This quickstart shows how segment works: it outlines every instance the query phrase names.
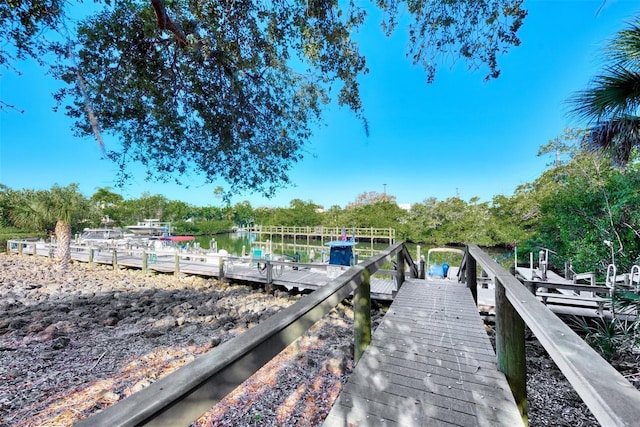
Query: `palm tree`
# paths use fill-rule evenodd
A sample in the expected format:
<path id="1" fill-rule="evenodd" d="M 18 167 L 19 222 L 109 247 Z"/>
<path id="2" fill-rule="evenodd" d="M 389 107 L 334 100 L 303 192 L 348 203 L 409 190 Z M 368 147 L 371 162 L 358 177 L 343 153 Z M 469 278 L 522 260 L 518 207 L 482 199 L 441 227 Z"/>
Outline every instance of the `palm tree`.
<path id="1" fill-rule="evenodd" d="M 72 225 L 83 219 L 88 215 L 90 208 L 90 203 L 78 190 L 78 184 L 71 184 L 66 187 L 55 185 L 48 191 L 42 191 L 24 190 L 15 202 L 11 212 L 12 219 L 17 226 L 48 231 L 54 230 L 57 242 L 56 251 L 56 258 L 60 270 L 66 271 L 70 260 L 70 247 L 72 235 Z"/>
<path id="2" fill-rule="evenodd" d="M 623 166 L 629 161 L 633 148 L 640 145 L 640 118 L 637 111 L 640 106 L 640 17 L 613 38 L 605 55 L 607 63 L 602 73 L 593 79 L 590 88 L 576 93 L 570 100 L 572 107 L 571 114 L 589 122 L 589 131 L 585 139 L 587 149 L 594 150 L 604 150 L 609 151 L 614 162 Z"/>

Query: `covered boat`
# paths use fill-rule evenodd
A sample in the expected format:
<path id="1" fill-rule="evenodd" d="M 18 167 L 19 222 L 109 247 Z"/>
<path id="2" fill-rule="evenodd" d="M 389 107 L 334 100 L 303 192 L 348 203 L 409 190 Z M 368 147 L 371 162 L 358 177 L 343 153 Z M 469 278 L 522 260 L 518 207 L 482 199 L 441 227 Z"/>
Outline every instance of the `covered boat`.
<path id="1" fill-rule="evenodd" d="M 336 241 L 331 241 L 324 244 L 330 247 L 329 264 L 334 265 L 350 266 L 354 264 L 353 246 L 354 246 L 358 243 L 351 240 L 347 241 L 340 240 Z"/>
<path id="2" fill-rule="evenodd" d="M 427 279 L 437 277 L 442 278 L 453 277 L 457 274 L 460 265 L 464 256 L 464 251 L 460 249 L 443 247 L 436 248 L 428 249 L 426 262 L 427 272 Z M 432 253 L 448 253 L 461 255 L 460 258 L 454 261 L 437 263 L 432 260 Z"/>

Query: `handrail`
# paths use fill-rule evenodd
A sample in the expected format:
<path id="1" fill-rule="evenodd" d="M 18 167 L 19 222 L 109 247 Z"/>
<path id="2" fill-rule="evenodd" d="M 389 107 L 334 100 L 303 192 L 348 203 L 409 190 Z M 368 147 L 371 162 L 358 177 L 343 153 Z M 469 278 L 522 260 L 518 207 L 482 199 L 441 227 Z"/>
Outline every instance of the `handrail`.
<path id="1" fill-rule="evenodd" d="M 373 274 L 394 256 L 398 256 L 398 264 L 403 265 L 406 261 L 416 269 L 403 242 L 389 246 L 378 254 L 359 264 L 351 267 L 340 276 L 289 307 L 280 311 L 255 327 L 224 343 L 192 362 L 153 383 L 146 388 L 86 419 L 75 424 L 79 427 L 86 426 L 106 427 L 147 425 L 152 426 L 187 425 L 199 417 L 297 338 L 303 334 L 315 323 L 351 293 L 358 290 L 362 283 L 367 284 L 369 275 Z M 364 304 L 360 313 L 355 316 L 369 314 L 371 309 Z M 362 305 L 360 293 L 358 305 Z"/>
<path id="2" fill-rule="evenodd" d="M 466 250 L 464 265 L 468 287 L 476 288 L 476 263 L 491 276 L 495 277 L 496 297 L 496 350 L 499 369 L 505 373 L 522 414 L 526 417 L 527 408 L 526 399 L 526 360 L 524 346 L 524 324 L 529 327 L 601 425 L 610 426 L 628 426 L 637 425 L 640 418 L 640 393 L 614 368 L 533 295 L 525 286 L 492 259 L 476 245 L 468 244 Z"/>

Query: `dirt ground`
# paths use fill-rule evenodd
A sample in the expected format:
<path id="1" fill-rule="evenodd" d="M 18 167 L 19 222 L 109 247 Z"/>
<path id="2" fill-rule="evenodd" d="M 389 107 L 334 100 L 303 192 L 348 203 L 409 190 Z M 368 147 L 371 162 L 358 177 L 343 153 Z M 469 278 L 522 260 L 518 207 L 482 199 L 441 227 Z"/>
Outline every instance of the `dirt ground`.
<path id="1" fill-rule="evenodd" d="M 48 259 L 0 255 L 0 426 L 66 426 L 122 399 L 251 327 L 302 297 L 278 291 L 273 295 L 251 286 L 227 284 L 192 276 L 146 275 L 136 270 L 113 270 L 109 268 L 73 262 L 67 275 L 59 273 Z M 341 304 L 307 333 L 194 424 L 198 426 L 316 426 L 321 424 L 352 369 L 352 312 L 348 304 Z M 590 426 L 598 424 L 533 335 L 527 342 L 528 386 L 530 426 Z M 381 320 L 386 307 L 376 306 L 373 316 L 375 324 Z M 623 365 L 637 374 L 637 363 Z"/>

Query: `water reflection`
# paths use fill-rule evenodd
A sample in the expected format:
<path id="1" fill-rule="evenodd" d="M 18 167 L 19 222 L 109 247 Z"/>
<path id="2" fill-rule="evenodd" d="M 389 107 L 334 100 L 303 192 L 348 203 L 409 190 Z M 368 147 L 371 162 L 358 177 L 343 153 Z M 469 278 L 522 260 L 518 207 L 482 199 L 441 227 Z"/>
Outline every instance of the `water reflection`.
<path id="1" fill-rule="evenodd" d="M 260 249 L 264 252 L 268 252 L 267 247 L 267 239 L 260 240 L 260 235 L 243 231 L 238 232 L 219 234 L 212 236 L 196 236 L 196 240 L 203 249 L 211 249 L 212 244 L 217 245 L 217 250 L 225 249 L 232 256 L 240 256 L 244 253 L 248 254 L 254 249 Z M 296 243 L 292 238 L 282 240 L 275 240 L 270 243 L 270 248 L 275 254 L 295 256 L 296 252 L 300 254 L 301 262 L 308 262 L 310 249 L 314 249 L 315 261 L 321 261 L 323 253 L 328 260 L 328 247 L 321 245 L 321 241 L 310 241 L 311 245 L 301 244 L 299 239 Z M 371 249 L 377 252 L 389 246 L 385 243 L 375 243 L 371 245 L 369 241 L 365 241 L 354 248 L 360 259 L 366 258 L 371 255 Z M 405 243 L 415 262 L 422 255 L 426 256 L 427 250 L 435 245 Z M 512 255 L 504 248 L 489 248 L 488 253 L 495 259 L 512 263 Z M 452 262 L 445 253 L 443 259 L 431 260 L 437 262 Z M 456 265 L 460 262 L 456 259 Z"/>

